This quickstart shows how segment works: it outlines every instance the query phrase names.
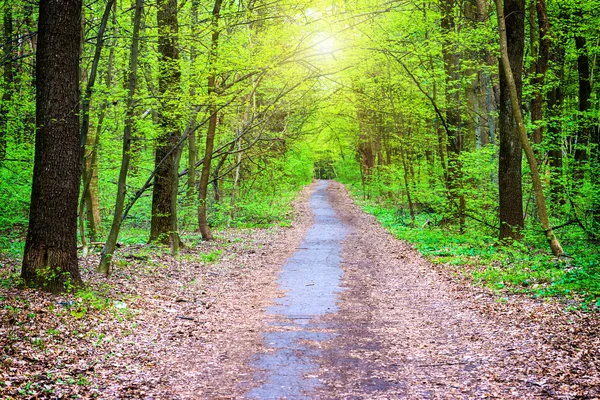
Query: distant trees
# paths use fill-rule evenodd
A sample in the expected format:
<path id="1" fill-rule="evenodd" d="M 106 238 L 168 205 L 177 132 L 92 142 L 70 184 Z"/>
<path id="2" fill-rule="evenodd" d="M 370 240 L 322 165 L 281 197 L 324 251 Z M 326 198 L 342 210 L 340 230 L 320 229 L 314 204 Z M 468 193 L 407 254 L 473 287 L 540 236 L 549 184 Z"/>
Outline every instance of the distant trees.
<path id="1" fill-rule="evenodd" d="M 22 276 L 26 283 L 54 292 L 64 291 L 68 286 L 81 284 L 77 253 L 77 209 L 81 169 L 79 110 L 80 105 L 79 66 L 82 0 L 41 0 L 39 4 L 38 43 L 36 59 L 36 134 L 35 159 L 28 231 L 23 261 Z"/>
<path id="2" fill-rule="evenodd" d="M 356 152 L 367 194 L 386 201 L 405 201 L 412 221 L 420 205 L 428 212 L 435 211 L 440 226 L 467 232 L 470 225 L 492 229 L 503 243 L 522 240 L 526 229 L 535 229 L 540 237 L 546 236 L 555 254 L 563 253 L 551 227 L 576 225 L 589 240 L 597 239 L 600 191 L 596 177 L 597 159 L 586 159 L 596 148 L 598 107 L 589 57 L 598 53 L 589 43 L 589 38 L 598 33 L 592 11 L 599 3 L 574 1 L 546 4 L 545 0 L 506 0 L 501 4 L 508 28 L 506 48 L 525 128 L 535 156 L 540 179 L 537 183 L 531 159 L 524 175 L 523 155 L 530 156 L 524 150 L 505 71 L 494 55 L 499 49 L 498 28 L 492 1 L 414 1 L 405 6 L 399 5 L 376 16 L 378 31 L 359 29 L 363 48 L 369 48 L 370 68 L 366 68 L 367 62 L 351 67 L 357 70 L 364 68 L 365 77 L 349 72 L 346 84 L 352 82 L 356 113 Z M 376 91 L 364 88 L 369 77 L 374 77 L 367 87 L 389 85 L 395 97 L 387 96 L 382 105 Z M 543 215 L 541 199 L 550 199 L 548 221 Z M 388 81 L 382 77 L 389 68 L 396 74 Z M 398 124 L 400 117 L 409 120 L 413 124 Z M 539 215 L 538 221 L 532 221 L 531 215 Z M 439 193 L 446 193 L 446 199 L 439 198 Z M 428 125 L 414 122 L 428 120 Z M 388 138 L 381 146 L 380 138 Z M 427 170 L 430 176 L 419 175 Z"/>
<path id="3" fill-rule="evenodd" d="M 410 225 L 418 226 L 420 213 L 432 214 L 423 224 L 466 233 L 482 229 L 507 243 L 548 234 L 549 227 L 572 228 L 589 240 L 597 240 L 600 217 L 598 86 L 594 68 L 598 54 L 596 13 L 600 2 L 573 0 L 561 2 L 504 0 L 502 11 L 507 25 L 507 52 L 524 125 L 539 169 L 539 182 L 535 182 L 532 163 L 522 166 L 523 146 L 505 71 L 498 61 L 498 27 L 492 0 L 416 0 L 378 4 L 364 0 L 325 7 L 317 1 L 301 4 L 287 0 L 228 3 L 218 0 L 117 2 L 113 0 L 88 3 L 75 40 L 81 48 L 78 76 L 54 72 L 48 84 L 47 70 L 63 68 L 47 52 L 67 51 L 52 44 L 66 41 L 66 32 L 53 31 L 54 18 L 39 12 L 40 36 L 36 35 L 36 8 L 20 0 L 7 0 L 1 7 L 4 45 L 0 90 L 0 232 L 19 234 L 19 226 L 31 225 L 24 263 L 29 282 L 35 285 L 43 237 L 64 237 L 65 243 L 43 238 L 46 247 L 68 253 L 68 271 L 76 266 L 71 214 L 60 212 L 61 220 L 45 224 L 60 207 L 71 207 L 74 187 L 80 187 L 79 234 L 84 256 L 99 242 L 104 243 L 98 270 L 108 274 L 122 227 L 157 244 L 170 244 L 174 255 L 179 251 L 181 231 L 198 230 L 205 241 L 213 238 L 213 226 L 267 222 L 281 187 L 292 187 L 308 179 L 313 163 L 327 166 L 329 173 L 362 183 L 366 197 L 391 203 L 410 218 Z M 69 180 L 78 172 L 71 163 L 71 128 L 80 123 L 83 175 L 79 186 Z M 32 136 L 35 84 L 38 89 L 37 105 L 38 125 L 34 172 Z M 548 200 L 547 221 L 530 217 L 543 213 L 539 198 Z M 68 13 L 57 21 L 70 29 L 74 16 Z M 71 91 L 79 88 L 84 92 L 80 106 Z M 39 10 L 46 12 L 58 3 L 44 1 Z M 61 36 L 48 45 L 47 33 Z M 63 63 L 75 64 L 72 51 Z M 31 220 L 24 212 L 31 204 Z"/>

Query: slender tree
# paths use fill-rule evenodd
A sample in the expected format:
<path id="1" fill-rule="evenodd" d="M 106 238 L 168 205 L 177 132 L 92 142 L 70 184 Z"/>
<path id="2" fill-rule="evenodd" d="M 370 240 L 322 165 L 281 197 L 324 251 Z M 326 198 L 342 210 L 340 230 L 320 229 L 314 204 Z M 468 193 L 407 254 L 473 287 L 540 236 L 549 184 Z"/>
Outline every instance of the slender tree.
<path id="1" fill-rule="evenodd" d="M 587 113 L 591 106 L 591 99 L 592 87 L 590 77 L 590 63 L 587 46 L 587 41 L 585 37 L 581 35 L 575 36 L 575 43 L 577 51 L 577 64 L 579 89 L 578 93 L 580 118 L 579 119 L 579 129 L 577 137 L 577 144 L 574 156 L 575 160 L 575 170 L 574 176 L 577 181 L 581 181 L 583 177 L 583 164 L 588 158 L 588 147 L 590 140 L 590 134 L 591 130 Z"/>
<path id="2" fill-rule="evenodd" d="M 194 133 L 188 136 L 188 187 L 186 196 L 188 205 L 193 205 L 196 192 L 196 165 L 198 154 L 196 139 L 196 134 Z M 192 20 L 192 31 L 194 35 L 198 35 L 198 12 L 199 0 L 192 0 L 191 8 Z M 192 41 L 190 51 L 190 64 L 193 71 L 194 69 L 197 56 L 197 48 L 195 42 Z M 193 100 L 197 92 L 192 84 L 190 91 L 190 96 Z M 200 109 L 196 109 L 193 117 L 195 122 L 196 115 Z"/>
<path id="3" fill-rule="evenodd" d="M 217 97 L 216 84 L 216 67 L 217 55 L 220 31 L 219 24 L 222 0 L 215 0 L 214 7 L 212 13 L 212 21 L 211 25 L 212 31 L 209 58 L 208 92 L 209 100 L 209 110 L 210 116 L 206 139 L 205 155 L 200 179 L 198 219 L 200 231 L 204 240 L 212 240 L 213 236 L 208 225 L 207 216 L 207 198 L 210 174 L 211 161 L 213 157 L 214 141 L 218 119 Z"/>
<path id="4" fill-rule="evenodd" d="M 522 180 L 522 147 L 511 101 L 510 90 L 504 67 L 500 67 L 500 75 L 499 134 L 500 138 L 499 159 L 499 195 L 500 239 L 520 239 L 524 223 Z M 514 79 L 517 95 L 520 103 L 522 90 L 522 78 L 524 47 L 524 26 L 525 0 L 504 0 L 503 12 L 506 17 L 506 24 L 511 28 L 507 33 L 507 49 L 510 66 Z"/>
<path id="5" fill-rule="evenodd" d="M 13 54 L 14 45 L 13 30 L 12 0 L 5 0 L 3 8 L 4 47 L 3 56 L 4 56 L 3 75 L 4 80 L 2 86 L 3 93 L 0 105 L 0 165 L 4 159 L 6 155 L 7 137 L 9 129 L 9 117 L 10 103 L 12 98 L 14 77 Z"/>
<path id="6" fill-rule="evenodd" d="M 97 271 L 109 275 L 112 257 L 115 250 L 120 229 L 124 216 L 125 199 L 127 188 L 127 176 L 129 169 L 129 165 L 131 158 L 131 142 L 133 125 L 134 123 L 135 99 L 138 83 L 138 67 L 140 32 L 142 17 L 144 9 L 144 0 L 136 0 L 133 31 L 130 53 L 130 69 L 128 83 L 128 93 L 126 103 L 125 125 L 123 135 L 122 158 L 121 165 L 117 187 L 117 195 L 115 203 L 113 219 L 110 232 L 101 253 L 101 259 Z"/>
<path id="7" fill-rule="evenodd" d="M 98 67 L 104 43 L 104 35 L 115 0 L 108 0 L 99 27 L 91 69 L 87 78 L 86 90 L 82 100 L 81 135 L 82 149 L 82 182 L 83 192 L 81 198 L 79 210 L 80 230 L 80 237 L 82 242 L 84 257 L 87 255 L 88 250 L 84 222 L 85 218 L 84 211 L 84 206 L 87 208 L 88 220 L 90 227 L 90 237 L 93 242 L 96 238 L 96 235 L 101 223 L 99 210 L 98 189 L 98 160 L 97 160 L 100 132 L 96 132 L 95 136 L 88 136 L 90 125 L 90 108 L 92 96 L 98 71 Z M 103 115 L 98 124 L 102 125 Z M 82 39 L 85 32 L 84 29 L 82 32 Z M 105 107 L 104 103 L 101 108 Z"/>
<path id="8" fill-rule="evenodd" d="M 442 31 L 445 36 L 442 45 L 443 58 L 446 75 L 446 113 L 447 135 L 448 173 L 448 187 L 450 203 L 457 211 L 461 233 L 464 229 L 466 204 L 464 194 L 460 193 L 462 175 L 462 166 L 460 155 L 463 148 L 463 123 L 461 113 L 461 97 L 460 57 L 454 42 L 454 36 L 456 25 L 454 13 L 455 13 L 455 0 L 444 0 L 442 7 L 443 13 L 441 23 Z"/>
<path id="9" fill-rule="evenodd" d="M 532 19 L 537 16 L 537 27 L 535 25 L 535 20 L 531 20 L 531 28 L 534 32 L 536 27 L 539 33 L 536 45 L 536 59 L 533 64 L 533 68 L 534 76 L 532 82 L 534 86 L 534 97 L 532 101 L 531 112 L 531 119 L 535 126 L 533 132 L 532 139 L 535 144 L 540 144 L 542 141 L 542 127 L 538 125 L 543 121 L 543 88 L 548 67 L 550 52 L 550 27 L 547 14 L 547 9 L 545 0 L 536 0 L 533 6 Z"/>
<path id="10" fill-rule="evenodd" d="M 77 259 L 77 207 L 81 169 L 81 159 L 79 113 L 80 106 L 79 67 L 82 0 L 41 0 L 39 4 L 38 43 L 36 58 L 36 143 L 29 225 L 23 261 L 22 276 L 26 283 L 53 292 L 62 292 L 71 285 L 82 284 Z"/>

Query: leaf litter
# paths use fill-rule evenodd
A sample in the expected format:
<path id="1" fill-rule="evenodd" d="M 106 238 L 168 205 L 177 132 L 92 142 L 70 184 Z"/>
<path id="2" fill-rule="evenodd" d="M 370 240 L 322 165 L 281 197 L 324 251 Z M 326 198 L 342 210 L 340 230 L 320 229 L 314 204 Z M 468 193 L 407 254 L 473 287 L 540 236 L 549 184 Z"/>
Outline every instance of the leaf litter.
<path id="1" fill-rule="evenodd" d="M 344 283 L 346 290 L 341 296 L 339 314 L 328 317 L 328 322 L 341 333 L 328 344 L 321 366 L 321 378 L 326 382 L 318 398 L 389 399 L 393 398 L 438 399 L 512 398 L 517 399 L 552 398 L 561 399 L 592 399 L 600 397 L 600 327 L 598 314 L 575 311 L 565 312 L 566 304 L 556 299 L 539 300 L 522 295 L 514 295 L 501 300 L 490 290 L 479 287 L 440 265 L 434 265 L 426 260 L 409 244 L 395 239 L 378 224 L 375 218 L 360 211 L 341 184 L 330 186 L 330 200 L 341 218 L 351 230 L 344 244 Z"/>
<path id="2" fill-rule="evenodd" d="M 0 398 L 93 398 L 111 399 L 132 398 L 155 399 L 238 398 L 254 384 L 249 359 L 263 348 L 261 332 L 266 315 L 264 311 L 279 295 L 276 278 L 281 266 L 299 244 L 312 219 L 307 200 L 311 187 L 306 187 L 295 202 L 295 220 L 291 228 L 231 229 L 221 232 L 218 240 L 183 249 L 179 258 L 171 257 L 166 250 L 150 246 L 123 246 L 115 259 L 114 273 L 108 280 L 93 271 L 99 258 L 93 255 L 79 262 L 88 288 L 76 295 L 59 296 L 28 289 L 0 289 Z M 20 270 L 16 260 L 0 260 L 4 264 L 2 280 Z M 205 257 L 208 253 L 220 257 Z"/>
<path id="3" fill-rule="evenodd" d="M 266 351 L 261 333 L 270 330 L 265 309 L 281 294 L 277 286 L 277 275 L 286 259 L 298 248 L 313 219 L 307 199 L 313 187 L 305 188 L 295 205 L 296 216 L 291 228 L 235 229 L 224 231 L 218 240 L 184 249 L 177 259 L 158 249 L 145 246 L 121 247 L 114 274 L 108 280 L 93 272 L 98 257 L 81 260 L 82 272 L 89 287 L 76 295 L 58 296 L 31 290 L 0 289 L 0 398 L 61 398 L 222 399 L 243 398 L 248 390 L 261 384 L 250 366 L 253 356 Z M 311 398 L 334 399 L 384 399 L 403 398 L 422 399 L 523 398 L 590 399 L 600 397 L 600 327 L 598 314 L 568 311 L 561 301 L 533 299 L 523 295 L 512 295 L 499 302 L 493 291 L 477 287 L 441 265 L 432 265 L 407 243 L 396 240 L 371 217 L 358 210 L 341 184 L 333 183 L 329 190 L 330 201 L 350 230 L 343 249 L 344 291 L 340 296 L 338 313 L 323 318 L 336 336 L 328 342 L 318 342 L 320 371 L 310 373 L 324 384 Z M 2 260 L 2 280 L 20 270 L 15 260 Z"/>

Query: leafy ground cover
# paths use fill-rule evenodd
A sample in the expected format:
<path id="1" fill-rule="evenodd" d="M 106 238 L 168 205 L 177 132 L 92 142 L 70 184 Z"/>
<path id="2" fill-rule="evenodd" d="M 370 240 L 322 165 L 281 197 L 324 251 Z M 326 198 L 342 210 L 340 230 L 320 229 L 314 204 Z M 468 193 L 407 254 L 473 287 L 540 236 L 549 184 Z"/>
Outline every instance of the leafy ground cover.
<path id="1" fill-rule="evenodd" d="M 381 224 L 398 238 L 412 242 L 418 250 L 431 261 L 476 284 L 488 287 L 496 291 L 501 302 L 504 294 L 522 293 L 538 297 L 557 297 L 568 301 L 568 307 L 576 307 L 585 310 L 598 310 L 600 306 L 600 252 L 597 246 L 591 243 L 577 230 L 564 230 L 561 239 L 567 255 L 557 260 L 548 252 L 546 243 L 540 240 L 542 236 L 534 227 L 525 232 L 525 237 L 522 242 L 509 245 L 499 243 L 495 237 L 496 232 L 482 227 L 475 222 L 467 226 L 467 231 L 461 235 L 456 228 L 441 223 L 441 216 L 427 212 L 417 214 L 413 225 L 408 215 L 397 204 L 366 199 L 358 187 L 354 187 L 352 191 L 356 202 L 365 211 L 375 216 Z"/>
<path id="2" fill-rule="evenodd" d="M 235 343 L 231 336 L 239 337 L 252 336 L 248 341 L 258 345 L 263 304 L 256 304 L 260 289 L 264 289 L 264 296 L 270 296 L 266 281 L 276 282 L 273 272 L 279 263 L 265 261 L 264 245 L 285 234 L 276 228 L 232 229 L 219 232 L 215 242 L 199 242 L 184 249 L 178 257 L 171 256 L 168 250 L 153 245 L 124 245 L 118 251 L 113 275 L 107 279 L 93 271 L 99 259 L 97 254 L 80 260 L 86 287 L 61 296 L 20 288 L 18 260 L 2 257 L 0 269 L 0 279 L 3 285 L 0 291 L 0 392 L 5 399 L 30 398 L 143 398 L 149 393 L 164 398 L 174 398 L 166 379 L 176 375 L 174 367 L 169 365 L 188 356 L 191 363 L 202 360 L 205 369 L 215 369 L 224 353 L 237 360 L 232 367 L 242 372 L 246 358 L 233 355 Z M 206 385 L 215 383 L 204 378 L 198 378 Z M 195 366 L 194 373 L 205 373 L 203 369 Z M 261 271 L 264 262 L 270 267 Z M 212 386 L 206 391 L 219 391 Z M 252 353 L 253 347 L 247 347 L 246 351 Z M 222 386 L 226 392 L 234 389 Z M 192 364 L 178 364 L 182 368 Z"/>
<path id="3" fill-rule="evenodd" d="M 147 228 L 132 218 L 123 231 L 119 249 L 114 259 L 114 272 L 108 279 L 96 273 L 100 247 L 89 257 L 80 259 L 81 270 L 86 286 L 60 296 L 24 288 L 19 277 L 23 238 L 17 231 L 5 238 L 0 255 L 0 392 L 3 398 L 109 398 L 142 397 L 151 392 L 172 399 L 169 387 L 156 372 L 175 359 L 188 356 L 196 351 L 196 358 L 210 364 L 224 354 L 237 352 L 230 335 L 240 337 L 251 336 L 249 341 L 258 346 L 263 304 L 256 303 L 260 297 L 275 297 L 268 288 L 276 283 L 274 274 L 283 257 L 294 247 L 285 238 L 299 236 L 302 228 L 288 229 L 295 215 L 292 199 L 299 193 L 291 189 L 283 192 L 281 197 L 267 196 L 243 203 L 233 227 L 225 228 L 229 210 L 221 210 L 221 220 L 215 222 L 216 241 L 204 243 L 196 232 L 181 233 L 186 247 L 174 258 L 167 248 L 147 243 Z M 237 390 L 220 382 L 220 388 L 206 388 L 207 392 L 232 392 Z M 246 359 L 240 355 L 231 368 L 244 371 Z M 194 371 L 201 374 L 218 367 L 208 364 Z M 266 244 L 278 242 L 275 238 L 280 240 L 280 248 L 265 250 Z M 254 348 L 247 345 L 243 352 L 249 356 Z M 216 382 L 198 378 L 207 385 Z M 276 261 L 266 261 L 267 254 Z"/>

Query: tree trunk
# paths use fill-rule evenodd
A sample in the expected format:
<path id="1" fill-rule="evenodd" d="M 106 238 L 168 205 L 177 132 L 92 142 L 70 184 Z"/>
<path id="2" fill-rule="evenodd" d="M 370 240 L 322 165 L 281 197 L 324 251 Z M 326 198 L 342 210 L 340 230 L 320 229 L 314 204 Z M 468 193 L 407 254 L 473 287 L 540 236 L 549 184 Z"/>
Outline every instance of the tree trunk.
<path id="1" fill-rule="evenodd" d="M 505 73 L 505 69 L 500 66 L 500 75 L 499 134 L 500 138 L 499 159 L 499 195 L 500 239 L 508 239 L 521 240 L 521 231 L 524 226 L 522 182 L 522 146 L 511 101 L 508 79 Z M 524 24 L 525 0 L 505 0 L 503 13 L 507 16 L 507 25 L 511 27 L 507 37 L 507 49 L 510 66 L 514 79 L 517 95 L 520 103 L 522 88 L 522 78 L 524 43 Z"/>
<path id="2" fill-rule="evenodd" d="M 234 179 L 232 187 L 230 203 L 230 212 L 228 224 L 230 225 L 236 214 L 235 202 L 238 196 L 238 186 L 240 179 L 240 174 L 242 162 L 241 137 L 241 130 L 238 130 L 237 135 L 236 141 L 237 151 L 237 159 L 234 176 Z"/>
<path id="3" fill-rule="evenodd" d="M 212 28 L 211 45 L 209 59 L 208 91 L 209 99 L 209 111 L 210 115 L 209 124 L 207 132 L 205 153 L 201 176 L 200 180 L 198 217 L 199 227 L 203 240 L 212 240 L 213 237 L 207 222 L 207 197 L 210 173 L 210 169 L 214 145 L 214 141 L 218 118 L 216 97 L 217 97 L 215 80 L 216 78 L 216 62 L 219 36 L 219 23 L 222 0 L 215 0 L 214 7 L 212 13 Z"/>
<path id="4" fill-rule="evenodd" d="M 535 75 L 532 80 L 534 92 L 531 109 L 531 117 L 534 128 L 532 139 L 533 143 L 538 144 L 542 143 L 542 127 L 539 125 L 543 118 L 543 88 L 548 65 L 550 48 L 549 29 L 550 31 L 545 0 L 536 0 L 535 4 L 539 31 L 539 44 L 537 49 L 537 59 L 534 63 L 534 68 Z M 532 30 L 536 25 L 532 23 Z"/>
<path id="5" fill-rule="evenodd" d="M 88 182 L 87 187 L 86 193 L 82 196 L 85 202 L 86 213 L 85 217 L 87 221 L 90 241 L 93 242 L 97 241 L 102 229 L 101 220 L 99 199 L 98 176 L 98 150 L 105 111 L 102 110 L 98 121 L 98 125 L 94 136 L 88 136 L 89 157 L 86 157 L 86 163 L 84 166 L 84 182 Z"/>
<path id="6" fill-rule="evenodd" d="M 135 107 L 135 101 L 134 97 L 137 89 L 138 74 L 139 38 L 143 10 L 144 0 L 136 0 L 132 42 L 130 52 L 128 94 L 126 102 L 126 108 L 124 132 L 123 137 L 122 158 L 117 190 L 113 219 L 109 235 L 101 253 L 101 259 L 98 268 L 99 272 L 109 275 L 112 257 L 116 247 L 119 232 L 123 219 L 123 212 L 127 187 L 126 188 L 127 175 L 131 156 L 130 152 L 131 144 L 131 137 L 133 122 L 133 115 Z"/>
<path id="7" fill-rule="evenodd" d="M 7 145 L 7 138 L 9 130 L 9 124 L 10 104 L 12 99 L 14 75 L 13 70 L 13 47 L 14 49 L 12 6 L 12 0 L 5 0 L 3 9 L 4 47 L 3 55 L 4 59 L 3 69 L 4 69 L 3 75 L 4 79 L 2 87 L 3 92 L 2 101 L 0 105 L 0 166 L 6 157 Z"/>
<path id="8" fill-rule="evenodd" d="M 442 45 L 442 50 L 446 75 L 446 119 L 448 139 L 447 143 L 448 163 L 448 182 L 450 207 L 457 209 L 457 216 L 459 220 L 460 231 L 464 232 L 465 212 L 465 203 L 464 196 L 461 192 L 462 180 L 462 164 L 459 157 L 463 147 L 460 91 L 461 87 L 460 60 L 455 44 L 447 37 L 452 37 L 455 29 L 454 9 L 455 5 L 455 0 L 444 0 L 443 14 L 441 22 L 442 31 L 447 36 Z"/>
<path id="9" fill-rule="evenodd" d="M 589 119 L 586 113 L 592 105 L 590 100 L 592 88 L 591 86 L 589 66 L 589 57 L 587 51 L 586 39 L 581 36 L 575 36 L 575 42 L 578 55 L 577 61 L 577 65 L 579 80 L 579 109 L 580 113 L 579 120 L 579 128 L 577 137 L 577 141 L 574 158 L 575 160 L 574 174 L 575 181 L 581 181 L 584 175 L 583 168 L 583 164 L 588 158 L 588 148 L 590 137 L 590 132 Z"/>
<path id="10" fill-rule="evenodd" d="M 61 292 L 82 283 L 77 260 L 77 209 L 81 171 L 79 111 L 80 104 L 79 67 L 82 4 L 81 0 L 39 0 L 38 45 L 36 57 L 36 136 L 34 168 L 29 224 L 23 260 L 22 277 L 28 285 L 36 286 L 52 292 Z"/>
<path id="11" fill-rule="evenodd" d="M 104 35 L 115 0 L 108 0 L 99 26 L 92 66 L 88 78 L 83 70 L 82 76 L 82 80 L 87 81 L 85 93 L 82 100 L 81 134 L 82 156 L 82 181 L 83 191 L 81 197 L 81 203 L 79 215 L 81 229 L 80 230 L 80 237 L 82 241 L 84 257 L 86 256 L 88 251 L 85 232 L 84 216 L 84 205 L 87 210 L 87 217 L 89 228 L 91 241 L 95 241 L 97 233 L 101 223 L 100 218 L 98 195 L 98 175 L 97 150 L 100 132 L 97 131 L 95 137 L 88 137 L 90 125 L 90 108 L 92 95 L 104 42 Z M 101 127 L 105 105 L 101 105 L 101 117 L 99 123 Z M 83 18 L 82 19 L 82 40 L 85 32 Z M 82 42 L 82 52 L 84 51 Z"/>
<path id="12" fill-rule="evenodd" d="M 177 202 L 172 202 L 172 195 L 178 191 L 178 173 L 173 173 L 174 169 L 178 170 L 178 162 L 179 150 L 172 151 L 179 141 L 180 137 L 180 130 L 178 124 L 181 117 L 176 99 L 180 90 L 180 78 L 181 74 L 179 62 L 178 35 L 177 0 L 159 0 L 157 13 L 158 33 L 158 49 L 160 54 L 159 71 L 159 92 L 161 109 L 159 113 L 159 125 L 162 132 L 157 142 L 155 153 L 155 164 L 156 172 L 153 189 L 150 241 L 157 241 L 164 244 L 168 244 L 172 235 L 178 236 L 177 217 Z"/>
<path id="13" fill-rule="evenodd" d="M 177 256 L 182 245 L 182 243 L 177 228 L 177 207 L 178 191 L 176 185 L 174 189 L 171 193 L 171 202 L 170 206 L 172 211 L 170 217 L 171 228 L 169 240 L 172 253 L 173 256 Z M 172 174 L 171 179 L 177 183 L 179 179 L 179 168 L 182 150 L 181 146 L 178 146 L 174 151 L 174 164 L 170 174 Z"/>
<path id="14" fill-rule="evenodd" d="M 189 135 L 188 140 L 188 187 L 186 196 L 188 205 L 193 205 L 196 191 L 196 164 L 198 156 L 198 153 L 196 141 L 196 136 L 195 132 Z M 198 18 L 198 6 L 199 0 L 192 0 L 192 29 L 195 35 L 197 34 Z M 190 65 L 193 72 L 195 69 L 195 63 L 197 56 L 197 50 L 193 40 L 192 42 L 190 52 Z M 192 86 L 190 90 L 190 96 L 193 100 L 196 94 L 194 86 Z M 197 115 L 198 111 L 195 112 Z"/>
<path id="15" fill-rule="evenodd" d="M 564 70 L 565 50 L 563 45 L 557 45 L 553 53 L 553 62 L 558 68 L 558 85 L 549 92 L 548 99 L 548 112 L 549 120 L 547 132 L 549 139 L 550 146 L 548 151 L 548 155 L 550 172 L 551 202 L 555 202 L 562 205 L 566 202 L 564 186 L 562 181 L 563 167 L 563 138 L 560 127 L 560 119 L 562 115 L 562 109 L 564 101 L 564 93 L 562 89 L 564 82 Z"/>
<path id="16" fill-rule="evenodd" d="M 554 256 L 559 257 L 564 253 L 562 248 L 551 227 L 546 207 L 545 199 L 537 162 L 534 152 L 530 145 L 520 108 L 521 104 L 510 63 L 504 14 L 501 0 L 496 0 L 501 52 L 501 63 L 506 80 L 506 84 L 509 90 L 510 100 L 512 107 L 518 130 L 519 137 L 529 165 L 530 166 L 534 189 L 538 214 L 542 226 L 547 240 Z"/>
<path id="17" fill-rule="evenodd" d="M 97 75 L 98 66 L 104 42 L 104 35 L 114 0 L 108 0 L 104 12 L 99 28 L 96 43 L 94 56 L 82 103 L 81 143 L 83 157 L 85 154 L 85 146 L 87 142 L 87 138 L 90 123 L 89 114 L 91 99 Z"/>

